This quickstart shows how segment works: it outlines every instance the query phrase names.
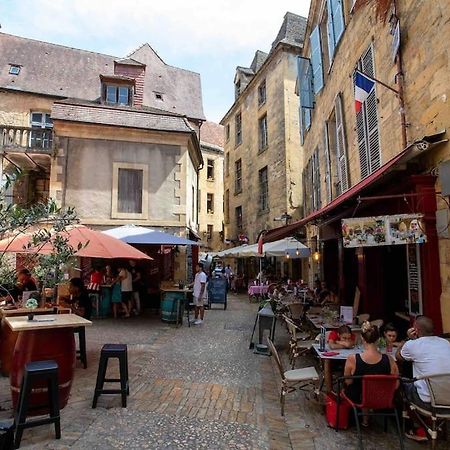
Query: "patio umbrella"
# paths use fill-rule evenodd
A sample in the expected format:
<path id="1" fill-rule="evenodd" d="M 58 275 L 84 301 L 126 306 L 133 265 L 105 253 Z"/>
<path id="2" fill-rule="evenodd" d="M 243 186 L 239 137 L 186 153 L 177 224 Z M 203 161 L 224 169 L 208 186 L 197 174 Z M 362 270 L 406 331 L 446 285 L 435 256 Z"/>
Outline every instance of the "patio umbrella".
<path id="1" fill-rule="evenodd" d="M 151 260 L 151 257 L 122 241 L 98 231 L 93 230 L 82 225 L 69 226 L 66 231 L 59 233 L 64 237 L 68 237 L 68 243 L 76 249 L 80 242 L 84 247 L 76 252 L 76 256 L 81 257 L 112 259 L 144 259 Z M 33 247 L 26 249 L 32 235 L 28 233 L 15 238 L 4 239 L 0 241 L 0 252 L 27 253 L 36 253 L 47 254 L 51 253 L 53 248 L 51 244 L 46 244 L 40 248 Z"/>
<path id="2" fill-rule="evenodd" d="M 102 233 L 113 237 L 130 244 L 166 245 L 199 245 L 197 242 L 170 234 L 148 228 L 138 226 L 132 225 L 126 225 L 103 231 Z"/>

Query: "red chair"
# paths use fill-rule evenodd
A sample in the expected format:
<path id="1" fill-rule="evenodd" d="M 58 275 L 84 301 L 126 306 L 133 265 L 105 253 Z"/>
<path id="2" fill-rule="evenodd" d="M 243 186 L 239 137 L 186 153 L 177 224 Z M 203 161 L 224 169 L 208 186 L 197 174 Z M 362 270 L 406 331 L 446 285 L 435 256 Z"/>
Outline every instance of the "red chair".
<path id="1" fill-rule="evenodd" d="M 359 417 L 363 415 L 362 409 L 378 411 L 383 410 L 389 410 L 381 412 L 370 412 L 366 415 L 389 417 L 387 416 L 392 416 L 396 418 L 397 431 L 400 442 L 400 448 L 404 450 L 403 437 L 401 430 L 399 416 L 394 404 L 394 396 L 399 384 L 400 377 L 396 375 L 366 375 L 362 376 L 355 376 L 341 377 L 339 380 L 337 402 L 338 403 L 336 424 L 339 424 L 339 402 L 341 398 L 345 399 L 352 407 L 354 414 L 358 433 L 359 445 L 359 449 L 363 449 L 361 429 L 359 421 Z M 345 390 L 341 389 L 341 384 L 343 380 L 349 380 L 362 379 L 362 399 L 361 403 L 355 403 L 345 395 Z"/>

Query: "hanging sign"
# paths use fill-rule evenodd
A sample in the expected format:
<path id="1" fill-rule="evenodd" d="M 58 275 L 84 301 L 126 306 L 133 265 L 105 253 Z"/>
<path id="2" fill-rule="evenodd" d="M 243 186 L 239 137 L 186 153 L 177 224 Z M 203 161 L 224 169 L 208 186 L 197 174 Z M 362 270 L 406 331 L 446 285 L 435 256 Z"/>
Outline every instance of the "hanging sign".
<path id="1" fill-rule="evenodd" d="M 344 247 L 358 247 L 407 244 L 420 244 L 426 242 L 426 235 L 424 227 L 422 214 L 399 214 L 401 215 L 380 216 L 344 219 L 342 221 L 342 229 L 343 243 Z"/>

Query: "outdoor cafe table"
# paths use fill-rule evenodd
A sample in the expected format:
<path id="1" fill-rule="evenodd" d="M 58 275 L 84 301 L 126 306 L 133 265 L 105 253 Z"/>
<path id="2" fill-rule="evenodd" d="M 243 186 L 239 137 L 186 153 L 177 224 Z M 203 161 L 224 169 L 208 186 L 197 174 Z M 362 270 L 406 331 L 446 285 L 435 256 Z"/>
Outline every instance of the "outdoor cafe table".
<path id="1" fill-rule="evenodd" d="M 37 316 L 31 322 L 27 316 L 19 316 L 15 317 L 9 316 L 2 318 L 13 332 L 19 332 L 13 354 L 13 361 L 10 376 L 11 392 L 14 409 L 17 403 L 25 365 L 31 361 L 54 360 L 58 363 L 58 378 L 60 409 L 66 405 L 69 397 L 74 372 L 76 355 L 75 351 L 74 328 L 90 326 L 92 322 L 74 314 L 50 314 Z M 30 402 L 33 405 L 45 403 L 47 393 L 41 389 L 32 390 Z"/>
<path id="2" fill-rule="evenodd" d="M 331 350 L 327 344 L 324 352 L 320 352 L 319 348 L 319 344 L 313 344 L 313 348 L 323 363 L 324 377 L 324 381 L 326 392 L 332 391 L 332 365 L 333 361 L 345 361 L 348 356 L 357 354 L 362 353 L 363 349 L 362 345 L 355 346 L 354 348 L 348 349 L 341 349 Z M 392 356 L 395 360 L 395 354 L 396 348 L 391 352 L 387 352 L 388 355 Z M 328 352 L 337 353 L 334 355 L 327 355 Z M 386 353 L 386 349 L 384 349 L 383 353 Z"/>
<path id="3" fill-rule="evenodd" d="M 269 285 L 250 285 L 248 288 L 248 295 L 249 297 L 263 295 L 267 294 L 269 290 Z"/>

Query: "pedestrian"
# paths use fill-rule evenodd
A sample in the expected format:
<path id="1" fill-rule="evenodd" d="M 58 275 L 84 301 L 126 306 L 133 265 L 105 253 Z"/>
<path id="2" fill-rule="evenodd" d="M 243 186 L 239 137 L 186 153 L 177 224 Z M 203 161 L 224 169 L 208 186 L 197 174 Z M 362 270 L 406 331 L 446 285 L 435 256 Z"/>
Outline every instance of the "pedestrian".
<path id="1" fill-rule="evenodd" d="M 88 320 L 92 319 L 91 318 L 92 312 L 92 303 L 86 290 L 83 283 L 82 278 L 76 277 L 70 280 L 69 288 L 69 292 L 71 297 L 71 304 L 73 312 L 74 313 Z"/>
<path id="2" fill-rule="evenodd" d="M 130 317 L 128 302 L 130 298 L 132 292 L 132 288 L 131 275 L 124 265 L 119 266 L 119 272 L 117 277 L 115 278 L 112 289 L 112 299 L 113 312 L 114 318 L 117 318 L 117 313 L 118 305 L 121 305 L 125 312 L 125 317 Z"/>
<path id="3" fill-rule="evenodd" d="M 193 297 L 195 308 L 195 319 L 194 324 L 199 325 L 203 323 L 204 317 L 204 300 L 207 295 L 206 287 L 207 281 L 207 276 L 203 269 L 203 264 L 199 263 L 197 265 L 197 272 L 195 276 L 194 284 L 193 289 Z"/>
<path id="4" fill-rule="evenodd" d="M 132 298 L 131 302 L 132 302 L 133 309 L 130 308 L 130 314 L 134 310 L 135 315 L 139 315 L 141 312 L 141 308 L 140 293 L 142 289 L 142 274 L 141 269 L 138 268 L 135 260 L 129 260 L 130 267 L 130 271 L 132 279 Z"/>
<path id="5" fill-rule="evenodd" d="M 231 283 L 234 276 L 234 274 L 231 268 L 231 266 L 232 265 L 228 264 L 225 269 L 225 276 L 227 280 L 227 290 L 230 290 L 231 286 Z"/>

